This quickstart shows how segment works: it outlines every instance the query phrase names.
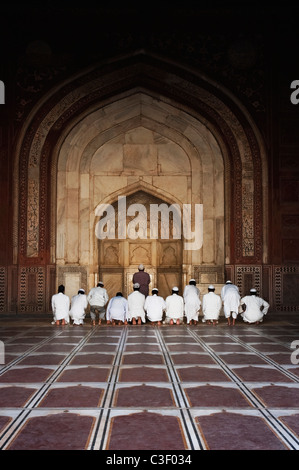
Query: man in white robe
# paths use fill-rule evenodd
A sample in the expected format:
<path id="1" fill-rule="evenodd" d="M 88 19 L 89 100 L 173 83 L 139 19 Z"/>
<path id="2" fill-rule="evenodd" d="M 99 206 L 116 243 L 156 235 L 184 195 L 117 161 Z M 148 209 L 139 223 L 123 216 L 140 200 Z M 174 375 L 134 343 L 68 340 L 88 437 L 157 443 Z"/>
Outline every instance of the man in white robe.
<path id="1" fill-rule="evenodd" d="M 71 317 L 73 321 L 73 325 L 82 325 L 84 322 L 85 315 L 85 311 L 88 305 L 87 297 L 85 293 L 84 289 L 79 289 L 78 294 L 74 296 L 71 298 L 71 302 L 70 317 Z"/>
<path id="2" fill-rule="evenodd" d="M 66 288 L 62 285 L 60 285 L 58 289 L 58 293 L 53 295 L 51 299 L 51 303 L 53 314 L 54 320 L 57 326 L 61 324 L 64 325 L 69 322 L 69 314 L 70 300 L 68 296 L 64 294 Z"/>
<path id="3" fill-rule="evenodd" d="M 159 289 L 156 288 L 152 289 L 152 294 L 151 296 L 147 296 L 145 301 L 144 308 L 146 312 L 147 319 L 152 323 L 156 323 L 160 326 L 162 321 L 163 315 L 163 313 L 166 309 L 166 305 L 165 301 L 162 297 L 158 295 L 158 290 Z"/>
<path id="4" fill-rule="evenodd" d="M 145 323 L 145 312 L 144 307 L 145 299 L 145 295 L 140 292 L 140 284 L 136 282 L 133 286 L 133 291 L 128 297 L 128 321 L 131 321 L 133 325 L 136 325 L 136 321 L 138 324 Z"/>
<path id="5" fill-rule="evenodd" d="M 178 287 L 173 287 L 172 292 L 172 294 L 167 297 L 166 300 L 166 314 L 165 323 L 168 324 L 172 324 L 176 323 L 178 325 L 183 322 L 184 312 L 184 302 L 183 297 L 179 295 L 179 291 Z"/>
<path id="6" fill-rule="evenodd" d="M 231 282 L 232 281 L 227 281 L 225 285 L 222 287 L 221 294 L 221 298 L 223 302 L 224 312 L 225 317 L 227 320 L 229 327 L 231 324 L 231 316 L 232 318 L 232 325 L 235 325 L 235 321 L 237 317 L 239 309 L 240 301 L 240 296 L 238 287 Z"/>
<path id="7" fill-rule="evenodd" d="M 267 313 L 270 306 L 269 303 L 257 295 L 256 289 L 250 289 L 250 295 L 246 296 L 241 299 L 241 305 L 243 312 L 241 315 L 243 318 L 244 322 L 250 323 L 254 323 L 258 324 L 263 321 L 263 318 Z"/>
<path id="8" fill-rule="evenodd" d="M 100 325 L 102 321 L 105 317 L 105 306 L 109 299 L 108 295 L 103 283 L 99 282 L 96 287 L 92 288 L 89 293 L 87 299 L 90 305 L 90 314 L 93 326 L 95 325 L 96 317 L 97 313 L 99 316 L 98 324 Z"/>
<path id="9" fill-rule="evenodd" d="M 108 324 L 112 323 L 114 326 L 117 321 L 119 325 L 123 324 L 127 324 L 128 314 L 128 303 L 127 299 L 124 298 L 121 292 L 118 292 L 115 297 L 111 298 L 108 304 L 106 315 L 107 323 Z"/>
<path id="10" fill-rule="evenodd" d="M 193 278 L 189 281 L 189 285 L 185 286 L 183 296 L 185 304 L 185 313 L 187 320 L 187 324 L 192 324 L 192 322 L 197 325 L 198 320 L 201 303 L 200 298 L 200 291 L 196 286 L 196 282 Z"/>
<path id="11" fill-rule="evenodd" d="M 203 317 L 202 321 L 208 324 L 213 323 L 214 327 L 218 322 L 219 317 L 222 305 L 221 297 L 215 293 L 215 288 L 212 284 L 208 288 L 208 293 L 203 296 L 202 309 L 203 313 Z"/>

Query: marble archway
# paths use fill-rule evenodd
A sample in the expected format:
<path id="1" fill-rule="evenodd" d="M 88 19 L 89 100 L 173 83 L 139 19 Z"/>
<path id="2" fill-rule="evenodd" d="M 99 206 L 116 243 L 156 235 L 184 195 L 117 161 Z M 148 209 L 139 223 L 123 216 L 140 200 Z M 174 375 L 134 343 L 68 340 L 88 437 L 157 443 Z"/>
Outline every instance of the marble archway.
<path id="1" fill-rule="evenodd" d="M 191 275 L 198 278 L 200 284 L 223 283 L 225 270 L 231 278 L 240 273 L 240 285 L 244 271 L 253 273 L 258 282 L 262 282 L 262 265 L 268 262 L 267 242 L 267 165 L 265 148 L 262 137 L 250 115 L 239 100 L 218 83 L 214 83 L 206 77 L 157 58 L 136 57 L 126 66 L 115 59 L 107 68 L 99 66 L 85 71 L 53 90 L 34 106 L 16 142 L 14 169 L 13 270 L 19 311 L 43 311 L 48 308 L 50 296 L 59 282 L 64 282 L 73 291 L 79 284 L 87 289 L 93 285 L 98 275 L 98 260 L 94 229 L 94 211 L 100 201 L 113 200 L 116 194 L 124 188 L 146 189 L 164 200 L 165 193 L 170 193 L 169 201 L 176 200 L 180 203 L 204 204 L 204 239 L 208 240 L 198 252 L 187 253 L 182 262 L 182 278 L 184 283 Z"/>
<path id="2" fill-rule="evenodd" d="M 158 282 L 166 296 L 172 284 L 184 285 L 194 273 L 194 266 L 205 265 L 207 274 L 203 284 L 209 283 L 224 272 L 225 235 L 224 166 L 223 156 L 215 138 L 205 125 L 171 103 L 155 99 L 143 93 L 138 92 L 128 96 L 121 96 L 117 101 L 91 113 L 66 136 L 59 153 L 57 183 L 56 264 L 62 280 L 71 289 L 76 290 L 82 268 L 88 275 L 88 289 L 95 284 L 100 273 L 105 283 L 116 285 L 127 293 L 130 289 L 130 278 L 141 261 L 150 268 L 154 283 Z M 146 199 L 145 207 L 153 200 L 162 203 L 183 205 L 188 204 L 192 210 L 195 205 L 202 205 L 204 211 L 203 246 L 195 250 L 184 250 L 182 243 L 173 240 L 147 241 L 142 240 L 121 242 L 117 240 L 99 243 L 95 236 L 96 214 L 99 204 L 114 204 L 119 194 L 140 203 Z"/>

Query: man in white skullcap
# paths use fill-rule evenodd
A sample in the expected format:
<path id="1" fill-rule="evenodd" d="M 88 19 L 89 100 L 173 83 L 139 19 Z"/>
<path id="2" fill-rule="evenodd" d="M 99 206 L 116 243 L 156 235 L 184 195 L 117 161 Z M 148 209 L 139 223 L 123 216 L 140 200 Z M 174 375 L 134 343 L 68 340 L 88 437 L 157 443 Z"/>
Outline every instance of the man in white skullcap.
<path id="1" fill-rule="evenodd" d="M 69 314 L 70 300 L 68 296 L 64 294 L 65 290 L 65 289 L 64 285 L 60 285 L 58 288 L 58 293 L 53 295 L 51 299 L 51 303 L 53 314 L 54 320 L 57 326 L 61 323 L 63 325 L 64 325 L 69 322 Z"/>
<path id="2" fill-rule="evenodd" d="M 217 325 L 222 305 L 221 297 L 215 293 L 215 288 L 213 285 L 209 285 L 208 289 L 208 293 L 203 296 L 202 309 L 203 313 L 203 317 L 202 321 L 208 324 L 213 323 L 213 326 Z"/>
<path id="3" fill-rule="evenodd" d="M 225 317 L 227 320 L 229 327 L 231 324 L 231 316 L 232 318 L 232 325 L 235 325 L 235 321 L 237 317 L 239 309 L 240 301 L 240 296 L 238 287 L 232 283 L 229 279 L 222 288 L 221 293 L 221 298 L 223 302 L 224 312 Z"/>
<path id="4" fill-rule="evenodd" d="M 150 280 L 150 276 L 146 271 L 145 273 L 145 268 L 143 264 L 140 264 L 138 268 L 138 272 L 134 273 L 132 281 L 133 281 L 133 284 L 138 283 L 140 286 L 140 292 L 145 295 L 146 298 L 149 292 L 149 286 L 151 279 Z"/>
<path id="5" fill-rule="evenodd" d="M 140 292 L 140 287 L 139 283 L 135 283 L 133 286 L 133 291 L 128 297 L 128 319 L 130 322 L 131 320 L 133 325 L 136 325 L 136 321 L 138 324 L 145 323 L 145 312 L 144 307 L 145 299 L 145 295 Z"/>
<path id="6" fill-rule="evenodd" d="M 88 305 L 87 297 L 85 293 L 84 289 L 79 289 L 78 294 L 76 295 L 71 298 L 71 302 L 70 317 L 71 317 L 73 321 L 73 325 L 82 325 L 84 322 L 85 315 L 85 311 Z"/>
<path id="7" fill-rule="evenodd" d="M 172 290 L 172 294 L 167 297 L 166 300 L 166 314 L 165 323 L 173 324 L 175 323 L 178 325 L 183 322 L 184 312 L 184 302 L 183 297 L 179 295 L 179 288 L 177 287 L 173 287 Z"/>
<path id="8" fill-rule="evenodd" d="M 267 313 L 270 306 L 269 303 L 257 295 L 256 289 L 250 289 L 250 294 L 242 298 L 240 303 L 243 311 L 244 312 L 240 314 L 243 318 L 244 322 L 250 323 L 254 323 L 258 324 L 263 321 L 263 318 Z"/>
<path id="9" fill-rule="evenodd" d="M 185 304 L 185 313 L 187 320 L 187 324 L 193 324 L 191 323 L 197 324 L 201 304 L 200 297 L 200 291 L 196 286 L 196 282 L 194 278 L 189 281 L 189 285 L 186 285 L 184 291 L 183 296 Z"/>
<path id="10" fill-rule="evenodd" d="M 100 281 L 97 286 L 91 289 L 87 297 L 87 299 L 90 305 L 90 314 L 93 326 L 95 324 L 96 316 L 98 313 L 99 317 L 98 324 L 100 325 L 102 321 L 105 317 L 105 306 L 109 299 L 107 291 L 104 287 L 104 283 Z"/>
<path id="11" fill-rule="evenodd" d="M 144 308 L 146 312 L 147 319 L 152 323 L 156 323 L 160 326 L 162 321 L 163 315 L 163 313 L 166 309 L 166 304 L 164 300 L 161 296 L 158 295 L 158 289 L 153 287 L 152 291 L 152 295 L 147 296 L 145 301 Z"/>
<path id="12" fill-rule="evenodd" d="M 126 298 L 124 298 L 122 292 L 117 292 L 116 296 L 112 297 L 109 302 L 108 305 L 106 314 L 107 324 L 115 325 L 117 321 L 118 325 L 127 324 L 128 314 L 128 302 Z"/>

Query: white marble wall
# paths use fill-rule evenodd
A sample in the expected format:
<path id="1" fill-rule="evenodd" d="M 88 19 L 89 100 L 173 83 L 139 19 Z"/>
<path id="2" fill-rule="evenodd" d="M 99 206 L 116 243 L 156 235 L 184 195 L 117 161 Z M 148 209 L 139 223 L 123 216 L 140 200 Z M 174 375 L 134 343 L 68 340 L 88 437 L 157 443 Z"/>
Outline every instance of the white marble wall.
<path id="1" fill-rule="evenodd" d="M 92 287 L 98 268 L 99 253 L 95 230 L 96 221 L 95 210 L 102 203 L 114 203 L 120 195 L 127 196 L 141 190 L 168 203 L 190 204 L 193 209 L 195 204 L 203 204 L 204 218 L 203 248 L 192 252 L 183 250 L 183 270 L 185 278 L 192 274 L 192 265 L 204 264 L 214 266 L 224 266 L 225 239 L 224 234 L 224 164 L 220 149 L 213 135 L 199 119 L 174 106 L 169 102 L 152 98 L 140 92 L 129 96 L 125 96 L 106 106 L 89 113 L 84 119 L 74 125 L 60 149 L 58 164 L 57 187 L 56 262 L 59 266 L 85 266 L 89 274 L 88 287 Z"/>

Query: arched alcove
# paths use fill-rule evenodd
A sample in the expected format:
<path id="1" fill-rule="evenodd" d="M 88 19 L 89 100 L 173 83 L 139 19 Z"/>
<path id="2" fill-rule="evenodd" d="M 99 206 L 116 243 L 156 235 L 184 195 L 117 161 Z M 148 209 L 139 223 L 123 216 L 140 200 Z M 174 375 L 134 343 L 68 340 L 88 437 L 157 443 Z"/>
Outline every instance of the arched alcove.
<path id="1" fill-rule="evenodd" d="M 115 101 L 89 114 L 77 124 L 65 138 L 59 152 L 57 170 L 57 185 L 56 264 L 61 267 L 73 265 L 83 267 L 88 272 L 90 285 L 96 282 L 99 274 L 105 279 L 104 265 L 110 273 L 115 272 L 115 279 L 119 279 L 120 272 L 130 272 L 138 266 L 138 261 L 129 261 L 132 249 L 137 249 L 142 244 L 145 251 L 146 242 L 126 243 L 126 257 L 123 243 L 118 241 L 110 242 L 111 259 L 118 251 L 118 268 L 103 262 L 98 253 L 98 244 L 94 237 L 95 214 L 98 204 L 115 203 L 118 197 L 136 198 L 140 189 L 146 190 L 146 194 L 172 205 L 175 201 L 182 207 L 188 205 L 192 218 L 193 233 L 197 224 L 195 206 L 203 205 L 203 244 L 201 248 L 184 250 L 185 243 L 180 244 L 180 261 L 172 267 L 156 260 L 139 259 L 149 266 L 154 277 L 158 282 L 158 270 L 161 283 L 163 266 L 165 275 L 163 281 L 165 285 L 171 283 L 166 278 L 181 285 L 192 275 L 194 265 L 205 265 L 224 271 L 224 231 L 224 163 L 220 148 L 210 131 L 200 122 L 173 103 L 152 97 L 139 91 L 128 96 L 121 96 Z M 147 241 L 152 254 L 161 248 L 161 243 Z M 169 241 L 165 249 L 177 251 L 177 242 Z M 126 291 L 128 284 L 127 275 L 123 274 L 122 283 Z M 146 203 L 147 208 L 151 203 L 149 197 Z"/>
<path id="2" fill-rule="evenodd" d="M 225 266 L 247 265 L 258 266 L 267 261 L 267 168 L 263 140 L 249 114 L 239 101 L 219 83 L 214 83 L 206 77 L 157 57 L 148 57 L 142 53 L 129 60 L 113 60 L 108 64 L 100 64 L 73 77 L 50 92 L 32 109 L 16 145 L 14 192 L 14 260 L 18 263 L 24 284 L 20 283 L 19 302 L 26 302 L 26 278 L 37 268 L 36 287 L 40 301 L 38 309 L 43 308 L 49 297 L 51 288 L 46 287 L 49 276 L 57 282 L 65 282 L 70 273 L 74 280 L 68 284 L 74 288 L 80 283 L 87 289 L 93 285 L 99 268 L 94 231 L 94 211 L 98 204 L 135 185 L 139 189 L 148 185 L 148 192 L 169 200 L 178 200 L 180 204 L 202 204 L 204 213 L 204 241 L 202 249 L 186 254 L 182 263 L 182 281 L 195 274 L 202 284 L 223 282 Z"/>

